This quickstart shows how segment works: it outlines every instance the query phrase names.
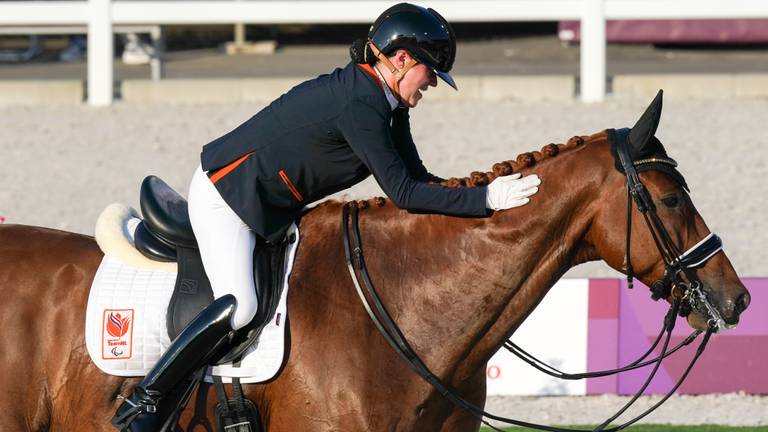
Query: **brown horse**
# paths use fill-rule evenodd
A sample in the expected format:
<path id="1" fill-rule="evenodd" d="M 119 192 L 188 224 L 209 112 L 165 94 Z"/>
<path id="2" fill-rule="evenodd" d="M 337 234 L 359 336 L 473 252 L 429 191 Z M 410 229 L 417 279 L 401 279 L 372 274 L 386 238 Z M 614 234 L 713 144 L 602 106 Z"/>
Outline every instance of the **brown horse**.
<path id="1" fill-rule="evenodd" d="M 407 213 L 381 198 L 365 202 L 360 224 L 369 270 L 385 304 L 414 348 L 431 370 L 471 402 L 484 406 L 486 362 L 532 311 L 556 281 L 572 266 L 599 258 L 618 271 L 623 269 L 625 241 L 626 178 L 614 167 L 606 132 L 569 140 L 494 166 L 494 171 L 449 181 L 447 185 L 474 187 L 511 172 L 536 173 L 544 183 L 529 205 L 483 218 L 465 218 Z M 302 242 L 293 270 L 289 297 L 290 349 L 283 372 L 269 383 L 245 386 L 247 396 L 259 405 L 267 431 L 477 431 L 480 421 L 456 409 L 413 373 L 381 337 L 361 306 L 346 269 L 340 224 L 341 203 L 328 201 L 311 211 L 301 220 Z M 89 288 L 102 255 L 93 238 L 34 226 L 0 225 L 0 366 L 0 431 L 110 431 L 109 420 L 118 404 L 117 395 L 126 393 L 138 380 L 103 375 L 89 360 L 84 341 L 85 311 Z M 640 174 L 675 245 L 685 251 L 710 232 L 682 186 L 670 176 L 655 170 Z M 709 299 L 729 325 L 736 324 L 750 297 L 723 251 L 695 270 Z M 661 278 L 665 266 L 639 213 L 633 209 L 631 258 L 637 278 L 648 285 Z M 189 430 L 210 430 L 210 424 L 194 416 L 194 398 L 179 423 Z M 695 312 L 688 319 L 691 326 L 704 330 L 707 319 Z M 215 397 L 209 392 L 201 396 L 211 419 Z M 192 419 L 199 425 L 189 429 Z"/>

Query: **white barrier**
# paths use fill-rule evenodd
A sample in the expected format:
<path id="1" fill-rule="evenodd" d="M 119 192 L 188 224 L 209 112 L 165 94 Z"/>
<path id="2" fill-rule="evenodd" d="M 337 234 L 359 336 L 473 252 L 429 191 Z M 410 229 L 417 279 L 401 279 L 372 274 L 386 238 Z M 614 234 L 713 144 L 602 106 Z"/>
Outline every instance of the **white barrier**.
<path id="1" fill-rule="evenodd" d="M 109 105 L 112 101 L 112 62 L 105 59 L 112 59 L 111 27 L 116 24 L 206 24 L 237 23 L 260 24 L 295 23 L 369 23 L 386 7 L 396 2 L 380 0 L 355 1 L 351 0 L 322 1 L 205 0 L 195 1 L 130 1 L 91 0 L 87 1 L 0 1 L 0 25 L 46 25 L 89 24 L 88 87 L 88 103 L 94 106 Z M 768 18 L 768 0 L 628 0 L 478 0 L 466 1 L 446 0 L 416 1 L 421 4 L 435 8 L 451 22 L 519 21 L 580 19 L 582 23 L 581 98 L 584 102 L 602 101 L 605 94 L 606 69 L 605 48 L 605 19 L 708 19 Z"/>
<path id="2" fill-rule="evenodd" d="M 91 18 L 88 22 L 88 74 L 87 87 L 89 104 L 93 106 L 105 106 L 112 104 L 113 94 L 113 58 L 114 54 L 112 21 L 111 16 L 112 0 L 90 0 L 90 7 Z"/>
<path id="3" fill-rule="evenodd" d="M 512 336 L 511 340 L 526 351 L 549 364 L 565 372 L 582 372 L 587 370 L 588 305 L 589 279 L 563 279 L 557 282 L 537 307 Z M 488 363 L 486 373 L 487 395 L 585 395 L 587 390 L 586 380 L 574 381 L 564 381 L 543 374 L 502 348 Z"/>

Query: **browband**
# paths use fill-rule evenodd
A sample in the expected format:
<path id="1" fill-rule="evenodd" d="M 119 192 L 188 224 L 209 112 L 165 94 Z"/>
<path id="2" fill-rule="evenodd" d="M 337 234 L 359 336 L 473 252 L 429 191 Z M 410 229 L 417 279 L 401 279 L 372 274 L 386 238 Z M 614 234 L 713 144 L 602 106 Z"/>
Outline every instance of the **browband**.
<path id="1" fill-rule="evenodd" d="M 637 173 L 648 171 L 657 171 L 665 173 L 671 177 L 687 191 L 690 191 L 686 181 L 680 172 L 676 169 L 678 165 L 676 161 L 668 157 L 662 152 L 663 155 L 656 154 L 640 159 L 641 155 L 633 154 L 631 146 L 627 145 L 621 147 L 630 147 L 623 149 L 627 163 L 630 163 Z M 622 128 L 618 129 L 609 129 L 606 131 L 608 135 L 608 139 L 611 145 L 611 152 L 615 161 L 615 168 L 624 175 L 627 175 L 625 165 L 621 160 L 619 153 L 619 142 L 626 143 L 631 129 L 627 128 Z"/>

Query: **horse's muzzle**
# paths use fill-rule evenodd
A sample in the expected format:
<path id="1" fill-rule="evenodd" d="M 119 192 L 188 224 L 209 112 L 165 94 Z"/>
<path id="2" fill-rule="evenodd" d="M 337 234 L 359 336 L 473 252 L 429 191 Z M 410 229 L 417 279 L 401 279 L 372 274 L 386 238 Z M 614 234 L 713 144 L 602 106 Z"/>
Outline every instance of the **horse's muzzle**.
<path id="1" fill-rule="evenodd" d="M 689 321 L 691 325 L 702 330 L 708 327 L 715 327 L 716 332 L 735 328 L 739 322 L 741 314 L 746 310 L 750 303 L 751 297 L 749 293 L 743 285 L 737 287 L 728 294 L 715 290 L 709 286 L 705 286 L 701 292 L 705 295 L 700 297 L 697 302 L 694 295 L 693 307 L 694 315 L 700 315 L 699 320 L 694 317 Z"/>
<path id="2" fill-rule="evenodd" d="M 734 326 L 738 324 L 740 315 L 747 309 L 751 301 L 751 296 L 745 289 L 744 292 L 737 296 L 735 300 L 727 300 L 724 305 L 723 317 L 726 323 Z"/>

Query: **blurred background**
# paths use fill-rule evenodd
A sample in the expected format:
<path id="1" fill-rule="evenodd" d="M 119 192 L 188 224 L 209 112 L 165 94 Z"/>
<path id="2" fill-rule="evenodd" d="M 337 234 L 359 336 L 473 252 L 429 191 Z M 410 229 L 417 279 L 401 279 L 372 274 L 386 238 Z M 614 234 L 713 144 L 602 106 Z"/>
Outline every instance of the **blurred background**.
<path id="1" fill-rule="evenodd" d="M 660 87 L 665 91 L 664 112 L 658 134 L 691 186 L 691 197 L 712 231 L 722 236 L 727 254 L 752 293 L 753 303 L 737 329 L 715 338 L 706 355 L 679 393 L 712 397 L 705 407 L 663 409 L 649 422 L 681 422 L 680 411 L 696 412 L 700 422 L 768 425 L 768 377 L 768 314 L 768 269 L 763 251 L 768 241 L 768 224 L 764 216 L 768 195 L 761 186 L 768 173 L 768 3 L 763 0 L 722 2 L 681 0 L 630 2 L 616 0 L 452 1 L 426 1 L 453 23 L 458 39 L 458 54 L 453 73 L 461 91 L 432 88 L 411 115 L 413 134 L 426 167 L 442 177 L 464 176 L 525 152 L 610 128 L 631 127 Z M 92 235 L 97 216 L 108 203 L 121 202 L 138 208 L 138 188 L 144 176 L 155 173 L 185 195 L 201 146 L 237 126 L 294 85 L 347 64 L 349 43 L 365 36 L 369 25 L 392 1 L 184 1 L 170 2 L 93 0 L 89 2 L 0 1 L 0 161 L 0 222 L 40 225 Z M 547 361 L 570 372 L 621 365 L 645 348 L 660 324 L 664 307 L 651 301 L 644 286 L 627 291 L 621 275 L 602 263 L 587 263 L 571 270 L 513 338 Z M 503 352 L 488 365 L 490 408 L 515 409 L 524 401 L 511 395 L 626 395 L 638 388 L 638 376 L 564 384 L 537 375 Z M 681 360 L 662 368 L 661 377 L 646 393 L 659 394 L 669 389 L 692 352 L 688 349 Z M 355 199 L 384 194 L 370 179 L 333 199 Z M 587 410 L 576 407 L 559 422 L 592 422 Z M 686 325 L 681 322 L 674 337 L 685 337 Z M 536 407 L 521 411 L 533 414 L 547 410 Z M 551 325 L 566 316 L 568 325 Z"/>

